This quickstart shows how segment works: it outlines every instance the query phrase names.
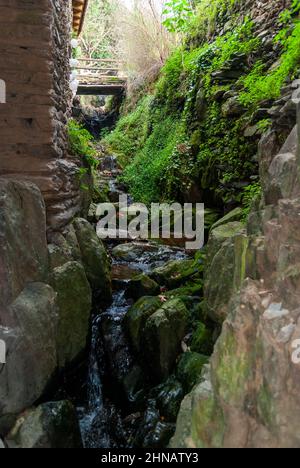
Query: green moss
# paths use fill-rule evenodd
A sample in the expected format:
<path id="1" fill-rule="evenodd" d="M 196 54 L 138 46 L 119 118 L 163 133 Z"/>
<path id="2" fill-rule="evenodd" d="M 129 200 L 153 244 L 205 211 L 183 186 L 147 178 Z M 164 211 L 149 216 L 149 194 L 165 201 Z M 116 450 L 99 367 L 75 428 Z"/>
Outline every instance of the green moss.
<path id="1" fill-rule="evenodd" d="M 134 111 L 123 116 L 119 121 L 117 125 L 116 130 L 111 133 L 105 138 L 105 142 L 111 147 L 112 151 L 117 152 L 119 157 L 119 161 L 123 166 L 129 163 L 132 157 L 143 144 L 146 138 L 148 129 L 147 126 L 149 109 L 152 97 L 150 96 L 146 96 L 140 100 Z"/>
<path id="2" fill-rule="evenodd" d="M 281 89 L 288 78 L 292 78 L 298 71 L 300 64 L 300 22 L 295 22 L 291 31 L 288 29 L 283 29 L 276 40 L 281 43 L 283 51 L 277 66 L 271 70 L 266 69 L 263 61 L 257 61 L 251 71 L 246 77 L 242 78 L 241 83 L 244 87 L 244 91 L 240 95 L 241 102 L 247 105 L 252 105 L 266 99 L 275 99 L 279 97 Z"/>
<path id="3" fill-rule="evenodd" d="M 201 372 L 204 365 L 208 363 L 208 357 L 194 352 L 185 352 L 181 357 L 178 364 L 177 371 L 177 376 L 179 380 L 183 385 L 185 392 L 188 393 L 199 381 L 201 377 Z"/>
<path id="4" fill-rule="evenodd" d="M 218 343 L 219 360 L 216 368 L 216 372 L 218 387 L 218 391 L 221 397 L 229 404 L 232 402 L 236 405 L 243 399 L 247 393 L 247 385 L 251 378 L 253 357 L 251 353 L 241 352 L 234 336 L 228 329 L 227 333 L 223 333 Z"/>
<path id="5" fill-rule="evenodd" d="M 191 351 L 195 352 L 209 356 L 212 354 L 213 350 L 213 339 L 211 330 L 209 330 L 205 324 L 201 322 L 199 322 L 197 327 L 194 333 L 193 334 L 191 346 Z"/>
<path id="6" fill-rule="evenodd" d="M 72 154 L 80 157 L 90 168 L 95 169 L 98 167 L 99 163 L 98 159 L 96 157 L 96 152 L 92 144 L 93 140 L 94 140 L 91 134 L 81 125 L 74 120 L 72 118 L 68 123 L 68 133 L 70 150 Z"/>
<path id="7" fill-rule="evenodd" d="M 257 399 L 258 409 L 259 414 L 264 424 L 271 428 L 274 427 L 275 412 L 274 408 L 274 404 L 272 395 L 268 386 L 265 382 L 264 384 L 260 389 Z"/>

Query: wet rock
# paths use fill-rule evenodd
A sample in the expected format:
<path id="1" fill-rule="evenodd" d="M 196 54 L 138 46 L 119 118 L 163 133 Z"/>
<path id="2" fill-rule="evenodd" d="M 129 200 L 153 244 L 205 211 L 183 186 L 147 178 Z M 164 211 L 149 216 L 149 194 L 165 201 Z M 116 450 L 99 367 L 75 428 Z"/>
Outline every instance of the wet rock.
<path id="1" fill-rule="evenodd" d="M 160 420 L 159 412 L 157 408 L 155 399 L 148 400 L 148 404 L 142 420 L 139 427 L 134 445 L 137 447 L 144 447 L 144 441 L 148 434 L 153 431 Z"/>
<path id="2" fill-rule="evenodd" d="M 146 275 L 142 274 L 134 278 L 129 282 L 126 293 L 126 297 L 132 298 L 136 300 L 142 297 L 149 296 L 157 296 L 160 292 L 160 286 L 153 280 Z"/>
<path id="3" fill-rule="evenodd" d="M 105 302 L 110 301 L 112 294 L 110 271 L 110 264 L 106 250 L 102 242 L 98 237 L 92 225 L 85 220 L 78 218 L 73 223 L 80 249 L 82 262 L 89 282 L 94 293 Z"/>
<path id="4" fill-rule="evenodd" d="M 5 340 L 7 347 L 7 362 L 1 371 L 0 386 L 0 432 L 5 433 L 9 429 L 14 416 L 33 404 L 37 399 L 41 397 L 47 385 L 51 380 L 57 367 L 56 339 L 57 329 L 57 318 L 56 295 L 51 287 L 42 283 L 30 283 L 7 310 L 9 317 L 5 327 L 0 326 L 0 339 Z"/>
<path id="5" fill-rule="evenodd" d="M 139 300 L 136 304 L 134 304 L 124 317 L 124 326 L 129 336 L 134 349 L 138 354 L 143 347 L 142 342 L 142 335 L 147 319 L 156 311 L 160 308 L 161 304 L 160 300 L 156 297 L 144 297 Z"/>
<path id="6" fill-rule="evenodd" d="M 181 383 L 174 377 L 170 377 L 166 382 L 157 387 L 151 392 L 150 397 L 153 395 L 157 402 L 157 406 L 160 412 L 160 415 L 167 419 L 168 421 L 175 422 L 180 408 L 180 405 L 184 396 L 184 391 Z"/>
<path id="7" fill-rule="evenodd" d="M 177 368 L 177 376 L 179 381 L 181 382 L 186 393 L 190 392 L 195 385 L 199 382 L 201 375 L 202 370 L 204 366 L 208 363 L 209 357 L 193 352 L 185 352 L 180 358 Z"/>
<path id="8" fill-rule="evenodd" d="M 213 331 L 207 327 L 203 322 L 199 322 L 193 334 L 191 344 L 191 351 L 206 355 L 207 356 L 211 355 L 213 351 L 213 346 L 214 342 L 213 337 Z"/>
<path id="9" fill-rule="evenodd" d="M 176 429 L 176 425 L 174 424 L 159 421 L 153 430 L 148 433 L 144 440 L 143 444 L 143 448 L 165 448 L 168 444 Z"/>
<path id="10" fill-rule="evenodd" d="M 19 448 L 44 448 L 82 448 L 80 432 L 75 407 L 68 401 L 55 402 L 43 404 L 35 409 L 28 411 L 22 415 L 11 432 L 8 437 L 8 442 L 9 446 Z"/>
<path id="11" fill-rule="evenodd" d="M 115 258 L 123 261 L 134 262 L 138 262 L 141 256 L 146 252 L 157 252 L 160 246 L 151 244 L 143 243 L 136 243 L 132 242 L 132 243 L 123 244 L 119 245 L 113 249 L 112 254 Z"/>
<path id="12" fill-rule="evenodd" d="M 58 323 L 57 340 L 59 366 L 62 367 L 72 362 L 85 348 L 88 334 L 92 302 L 91 289 L 86 277 L 83 266 L 77 262 L 69 262 L 64 265 L 55 269 L 52 274 L 51 279 L 51 284 L 53 288 L 57 293 L 57 299 L 59 319 Z"/>
<path id="13" fill-rule="evenodd" d="M 181 342 L 186 334 L 188 322 L 188 312 L 183 302 L 179 299 L 173 299 L 162 305 L 160 309 L 155 312 L 147 319 L 144 330 L 142 334 L 144 355 L 147 363 L 154 377 L 159 381 L 163 380 L 169 376 L 173 368 L 181 349 Z"/>
<path id="14" fill-rule="evenodd" d="M 123 385 L 127 399 L 130 403 L 136 406 L 140 406 L 143 401 L 144 401 L 145 395 L 146 377 L 143 371 L 139 365 L 135 365 L 126 375 L 123 381 Z"/>

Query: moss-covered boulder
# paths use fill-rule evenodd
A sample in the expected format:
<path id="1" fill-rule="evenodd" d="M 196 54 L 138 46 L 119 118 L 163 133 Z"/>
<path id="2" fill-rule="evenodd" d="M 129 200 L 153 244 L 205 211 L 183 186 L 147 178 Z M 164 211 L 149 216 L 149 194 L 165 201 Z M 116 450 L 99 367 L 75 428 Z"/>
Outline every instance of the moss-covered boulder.
<path id="1" fill-rule="evenodd" d="M 154 312 L 158 310 L 161 305 L 159 298 L 155 297 L 143 297 L 134 304 L 127 313 L 124 318 L 124 322 L 123 323 L 126 331 L 130 339 L 134 349 L 138 354 L 142 348 L 142 333 L 145 326 L 147 320 Z"/>
<path id="2" fill-rule="evenodd" d="M 246 258 L 248 254 L 248 246 L 249 242 L 243 224 L 239 222 L 232 222 L 212 229 L 207 247 L 206 266 L 204 277 L 204 296 L 208 314 L 212 320 L 221 324 L 227 316 L 227 310 L 230 299 L 234 291 L 238 290 L 246 276 Z"/>
<path id="3" fill-rule="evenodd" d="M 223 225 L 234 222 L 241 222 L 242 219 L 244 214 L 243 211 L 243 209 L 239 207 L 236 208 L 228 213 L 223 217 L 213 224 L 212 229 L 213 230 Z"/>
<path id="4" fill-rule="evenodd" d="M 165 286 L 170 289 L 174 289 L 177 288 L 188 280 L 194 275 L 197 275 L 199 272 L 199 265 L 196 264 L 194 260 L 176 260 L 167 263 L 161 267 L 154 269 L 149 276 L 155 281 L 162 286 Z"/>
<path id="5" fill-rule="evenodd" d="M 57 348 L 59 365 L 61 368 L 70 363 L 85 349 L 87 336 L 89 331 L 89 325 L 92 303 L 92 298 L 91 289 L 86 276 L 83 266 L 77 262 L 69 262 L 64 265 L 55 269 L 51 276 L 51 284 L 57 295 L 57 300 L 59 317 L 57 335 Z"/>
<path id="6" fill-rule="evenodd" d="M 105 302 L 110 300 L 112 295 L 111 277 L 110 270 L 110 264 L 107 252 L 102 242 L 98 237 L 92 225 L 84 219 L 78 218 L 73 223 L 80 250 L 81 254 L 81 260 L 85 270 L 89 282 L 94 293 Z"/>
<path id="7" fill-rule="evenodd" d="M 187 331 L 188 325 L 188 312 L 183 302 L 179 299 L 175 298 L 166 303 L 149 317 L 147 321 L 142 335 L 144 352 L 146 361 L 154 377 L 159 381 L 166 379 L 170 375 L 181 349 L 181 343 Z"/>
<path id="8" fill-rule="evenodd" d="M 208 363 L 209 357 L 193 352 L 185 352 L 180 358 L 177 368 L 177 376 L 179 381 L 181 382 L 186 393 L 190 392 L 195 385 L 199 382 L 204 365 Z"/>
<path id="9" fill-rule="evenodd" d="M 126 293 L 127 297 L 132 298 L 137 300 L 142 297 L 149 296 L 157 296 L 160 292 L 160 286 L 153 280 L 149 276 L 142 274 L 135 277 L 129 282 L 128 287 Z"/>
<path id="10" fill-rule="evenodd" d="M 209 265 L 214 257 L 221 248 L 225 241 L 239 234 L 243 231 L 245 227 L 243 223 L 235 221 L 236 222 L 231 222 L 224 224 L 219 224 L 216 228 L 212 229 L 210 235 L 207 247 L 206 263 Z"/>
<path id="11" fill-rule="evenodd" d="M 60 401 L 43 404 L 36 408 L 28 411 L 22 415 L 11 432 L 8 437 L 8 445 L 14 448 L 44 448 L 81 448 L 82 446 L 80 431 L 76 411 L 71 402 L 67 401 Z"/>

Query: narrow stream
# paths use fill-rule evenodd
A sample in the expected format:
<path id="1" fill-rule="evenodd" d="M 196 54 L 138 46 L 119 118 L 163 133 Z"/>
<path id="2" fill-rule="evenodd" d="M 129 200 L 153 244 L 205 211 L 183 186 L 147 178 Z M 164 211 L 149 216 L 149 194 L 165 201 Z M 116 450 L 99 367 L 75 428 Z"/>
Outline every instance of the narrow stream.
<path id="1" fill-rule="evenodd" d="M 93 318 L 89 362 L 87 393 L 87 403 L 78 409 L 84 448 L 128 448 L 136 446 L 140 430 L 145 426 L 145 418 L 157 417 L 156 411 L 151 410 L 151 400 L 147 400 L 147 376 L 140 378 L 141 372 L 136 359 L 132 354 L 122 323 L 125 315 L 134 301 L 126 296 L 129 280 L 138 273 L 147 273 L 169 261 L 188 258 L 186 252 L 180 248 L 172 247 L 153 242 L 131 242 L 136 251 L 130 259 L 122 260 L 112 257 L 112 272 L 114 291 L 112 304 L 108 309 L 98 314 Z M 118 173 L 115 158 L 106 158 L 102 165 L 103 177 L 107 178 L 109 172 L 111 176 L 109 182 L 112 202 L 122 192 L 116 178 Z M 137 404 L 137 394 L 142 394 L 144 403 Z M 111 252 L 116 243 L 107 246 Z M 128 380 L 133 380 L 134 384 L 130 385 Z"/>

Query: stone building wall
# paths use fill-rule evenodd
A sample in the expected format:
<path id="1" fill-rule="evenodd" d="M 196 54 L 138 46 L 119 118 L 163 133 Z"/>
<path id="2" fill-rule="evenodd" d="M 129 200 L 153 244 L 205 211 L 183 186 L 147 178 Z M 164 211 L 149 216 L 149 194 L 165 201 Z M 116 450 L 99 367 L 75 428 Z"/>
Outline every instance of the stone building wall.
<path id="1" fill-rule="evenodd" d="M 68 153 L 65 125 L 69 114 L 71 95 L 68 82 L 70 71 L 69 65 L 71 25 L 71 0 L 0 0 L 0 78 L 6 82 L 6 104 L 0 104 L 0 140 L 1 144 L 0 167 L 0 177 L 33 181 L 41 190 L 46 203 L 48 229 L 55 230 L 62 229 L 78 211 L 80 202 L 78 181 L 76 175 L 78 162 L 72 159 Z"/>

